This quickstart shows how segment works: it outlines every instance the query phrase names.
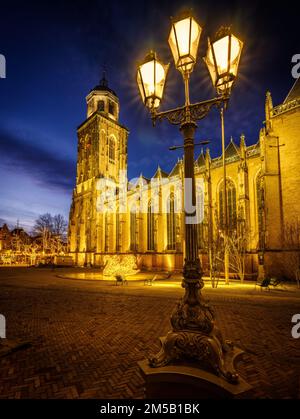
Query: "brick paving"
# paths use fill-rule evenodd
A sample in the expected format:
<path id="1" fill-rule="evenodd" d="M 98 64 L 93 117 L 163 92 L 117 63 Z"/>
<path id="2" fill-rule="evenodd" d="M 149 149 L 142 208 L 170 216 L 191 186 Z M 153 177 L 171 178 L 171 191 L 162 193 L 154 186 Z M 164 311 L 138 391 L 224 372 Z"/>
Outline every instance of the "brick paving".
<path id="1" fill-rule="evenodd" d="M 0 273 L 0 312 L 7 318 L 7 338 L 12 339 L 21 339 L 32 342 L 30 347 L 0 358 L 0 398 L 143 398 L 143 383 L 136 363 L 158 349 L 158 337 L 165 335 L 169 328 L 169 316 L 182 291 L 179 286 L 144 287 L 141 283 L 131 283 L 126 287 L 119 287 L 100 281 L 80 281 L 58 278 L 57 273 L 45 270 L 1 268 Z M 276 290 L 270 292 L 238 289 L 234 291 L 224 289 L 212 290 L 207 288 L 205 292 L 215 309 L 219 326 L 226 338 L 230 338 L 247 352 L 238 364 L 238 371 L 254 388 L 242 397 L 259 398 L 300 398 L 300 341 L 291 337 L 291 317 L 300 311 L 300 292 L 281 292 Z"/>

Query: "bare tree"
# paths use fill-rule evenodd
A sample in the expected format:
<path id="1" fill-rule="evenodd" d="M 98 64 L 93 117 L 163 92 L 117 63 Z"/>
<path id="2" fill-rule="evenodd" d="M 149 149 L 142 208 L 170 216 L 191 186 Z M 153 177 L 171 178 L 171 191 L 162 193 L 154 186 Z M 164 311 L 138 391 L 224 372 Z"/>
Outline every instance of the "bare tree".
<path id="1" fill-rule="evenodd" d="M 42 251 L 47 253 L 56 254 L 61 252 L 63 247 L 62 242 L 66 239 L 67 223 L 63 215 L 59 214 L 53 216 L 47 212 L 46 214 L 40 215 L 36 221 L 33 229 L 33 233 L 37 236 L 41 236 Z"/>
<path id="2" fill-rule="evenodd" d="M 244 281 L 245 273 L 245 262 L 247 246 L 247 232 L 244 230 L 238 231 L 240 232 L 234 231 L 230 236 L 229 234 L 228 238 L 229 256 L 230 254 L 229 263 L 232 272 L 236 273 L 241 281 L 242 282 Z"/>
<path id="3" fill-rule="evenodd" d="M 53 232 L 54 224 L 52 215 L 50 213 L 46 213 L 41 215 L 36 219 L 35 224 L 33 228 L 33 234 L 38 235 L 42 235 L 47 231 L 51 233 Z"/>
<path id="4" fill-rule="evenodd" d="M 209 257 L 210 275 L 211 280 L 212 288 L 217 288 L 219 283 L 220 275 L 223 268 L 224 260 L 224 239 L 220 225 L 219 218 L 216 210 L 214 217 L 214 221 L 212 227 L 211 225 L 212 231 L 211 237 L 209 237 L 209 231 L 206 237 L 203 238 L 203 248 L 207 253 Z"/>
<path id="5" fill-rule="evenodd" d="M 53 230 L 52 230 L 55 235 L 59 235 L 61 238 L 65 238 L 66 233 L 68 224 L 63 215 L 59 214 L 58 214 L 53 217 Z"/>
<path id="6" fill-rule="evenodd" d="M 15 253 L 19 253 L 23 251 L 24 247 L 24 245 L 22 241 L 20 236 L 18 235 L 16 235 L 11 238 L 11 250 Z"/>
<path id="7" fill-rule="evenodd" d="M 245 265 L 248 242 L 250 235 L 249 230 L 243 225 L 231 230 L 227 237 L 226 244 L 224 240 L 223 228 L 219 219 L 218 214 L 216 210 L 214 217 L 214 227 L 211 242 L 207 249 L 211 248 L 211 256 L 212 260 L 211 265 L 211 278 L 213 287 L 217 287 L 221 271 L 224 270 L 224 259 L 225 245 L 228 246 L 229 262 L 229 269 L 231 273 L 236 273 L 241 281 L 242 282 L 244 281 L 245 273 Z"/>
<path id="8" fill-rule="evenodd" d="M 224 265 L 224 238 L 221 231 L 217 225 L 214 230 L 213 236 L 211 240 L 211 253 L 210 251 L 211 259 L 211 280 L 213 288 L 217 288 L 219 283 L 220 275 Z"/>

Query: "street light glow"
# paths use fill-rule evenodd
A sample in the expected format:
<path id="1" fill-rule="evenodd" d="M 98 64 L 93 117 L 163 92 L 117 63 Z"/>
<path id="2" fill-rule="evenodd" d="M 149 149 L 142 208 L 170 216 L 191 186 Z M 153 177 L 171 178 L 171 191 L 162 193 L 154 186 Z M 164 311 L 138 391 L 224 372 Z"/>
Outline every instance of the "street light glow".
<path id="1" fill-rule="evenodd" d="M 156 88 L 156 83 L 159 87 L 159 85 L 165 77 L 164 70 L 161 64 L 153 60 L 153 61 L 143 64 L 140 69 L 146 91 L 147 92 L 149 96 L 155 94 Z"/>
<path id="2" fill-rule="evenodd" d="M 212 82 L 218 93 L 230 93 L 231 88 L 237 76 L 240 59 L 244 43 L 231 33 L 231 29 L 222 27 L 217 33 L 214 40 L 212 41 L 208 38 L 208 48 L 206 57 L 204 59 L 208 68 L 212 81 Z"/>
<path id="3" fill-rule="evenodd" d="M 137 81 L 142 98 L 145 105 L 150 108 L 158 108 L 163 95 L 164 87 L 167 73 L 169 65 L 164 65 L 158 61 L 155 53 L 151 52 L 146 58 L 144 62 L 138 68 Z"/>
<path id="4" fill-rule="evenodd" d="M 196 62 L 198 47 L 202 30 L 200 26 L 193 17 L 189 16 L 177 21 L 173 22 L 169 38 L 169 45 L 171 49 L 175 64 L 177 69 L 183 72 L 191 72 Z"/>
<path id="5" fill-rule="evenodd" d="M 214 43 L 214 49 L 215 53 L 218 72 L 220 75 L 226 72 L 228 68 L 229 43 L 229 36 L 227 36 L 221 39 L 220 39 Z M 240 45 L 238 39 L 234 36 L 232 36 L 231 41 L 230 64 L 230 72 L 234 74 L 235 72 L 234 65 L 239 55 L 240 51 Z M 213 62 L 212 50 L 210 48 L 209 55 L 209 61 Z"/>

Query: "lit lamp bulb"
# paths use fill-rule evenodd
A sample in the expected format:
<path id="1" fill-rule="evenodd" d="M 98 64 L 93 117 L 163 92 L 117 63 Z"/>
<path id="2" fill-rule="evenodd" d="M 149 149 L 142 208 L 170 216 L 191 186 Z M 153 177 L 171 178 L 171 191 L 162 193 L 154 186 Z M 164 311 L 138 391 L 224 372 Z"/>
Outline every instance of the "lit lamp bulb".
<path id="1" fill-rule="evenodd" d="M 229 35 L 217 41 L 213 45 L 214 51 L 215 53 L 218 72 L 221 75 L 227 72 L 228 68 L 228 55 Z M 233 73 L 233 68 L 234 64 L 240 53 L 240 46 L 239 42 L 236 37 L 232 36 L 231 41 L 230 66 L 230 72 Z M 212 50 L 209 50 L 209 58 L 212 63 L 213 61 Z"/>
<path id="2" fill-rule="evenodd" d="M 171 30 L 169 38 L 169 44 L 171 49 L 175 64 L 176 68 L 183 73 L 188 73 L 192 71 L 197 59 L 197 53 L 201 34 L 202 30 L 200 26 L 193 17 L 189 16 L 181 19 L 182 20 L 173 21 Z"/>
<path id="3" fill-rule="evenodd" d="M 208 39 L 208 49 L 206 58 L 204 58 L 211 76 L 212 81 L 217 91 L 221 93 L 226 91 L 229 92 L 236 78 L 242 50 L 243 44 L 238 38 L 231 34 L 229 28 L 221 28 L 216 37 L 216 40 L 212 42 Z"/>
<path id="4" fill-rule="evenodd" d="M 158 61 L 155 53 L 151 52 L 146 58 L 144 62 L 138 68 L 137 81 L 142 99 L 144 104 L 151 109 L 154 108 L 158 108 L 162 99 L 167 73 L 169 65 L 165 65 Z"/>

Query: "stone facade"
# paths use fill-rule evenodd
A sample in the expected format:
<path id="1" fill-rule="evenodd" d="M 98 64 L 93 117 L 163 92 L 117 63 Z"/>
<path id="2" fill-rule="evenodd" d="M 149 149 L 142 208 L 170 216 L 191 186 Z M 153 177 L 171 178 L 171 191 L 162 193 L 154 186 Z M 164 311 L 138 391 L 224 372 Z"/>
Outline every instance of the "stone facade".
<path id="1" fill-rule="evenodd" d="M 69 250 L 76 264 L 102 266 L 105 255 L 133 253 L 137 255 L 140 268 L 174 270 L 182 269 L 184 254 L 184 216 L 179 204 L 183 199 L 183 163 L 180 159 L 169 174 L 158 168 L 152 179 L 147 179 L 141 175 L 134 183 L 127 183 L 121 176 L 127 173 L 127 150 L 128 130 L 119 123 L 119 101 L 116 95 L 107 85 L 105 79 L 87 97 L 87 119 L 78 129 L 78 157 L 76 186 L 74 190 L 70 214 L 69 233 Z M 247 147 L 245 138 L 242 134 L 238 145 L 232 139 L 226 148 L 228 220 L 230 231 L 247 236 L 246 272 L 254 274 L 258 271 L 259 259 L 266 275 L 280 274 L 293 277 L 292 267 L 287 267 L 284 261 L 292 259 L 299 249 L 300 223 L 300 205 L 298 196 L 300 149 L 300 103 L 299 80 L 282 104 L 273 108 L 271 94 L 267 93 L 265 106 L 266 116 L 264 126 L 260 131 L 256 144 Z M 222 227 L 224 201 L 222 192 L 223 178 L 222 157 L 211 159 L 208 148 L 205 153 L 201 153 L 195 162 L 195 173 L 200 185 L 198 205 L 203 210 L 203 220 L 199 225 L 199 251 L 204 268 L 208 270 L 207 239 L 211 231 L 213 241 L 215 231 Z M 103 194 L 108 187 L 107 182 L 101 183 L 105 178 L 116 185 L 114 196 L 103 199 Z M 126 209 L 120 210 L 124 192 L 125 184 Z M 101 207 L 98 201 L 102 195 Z"/>

